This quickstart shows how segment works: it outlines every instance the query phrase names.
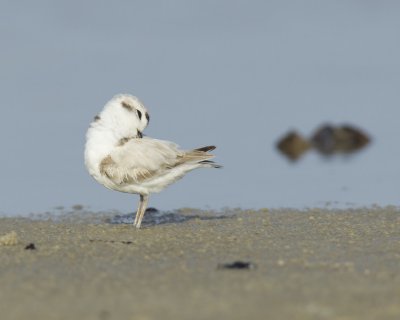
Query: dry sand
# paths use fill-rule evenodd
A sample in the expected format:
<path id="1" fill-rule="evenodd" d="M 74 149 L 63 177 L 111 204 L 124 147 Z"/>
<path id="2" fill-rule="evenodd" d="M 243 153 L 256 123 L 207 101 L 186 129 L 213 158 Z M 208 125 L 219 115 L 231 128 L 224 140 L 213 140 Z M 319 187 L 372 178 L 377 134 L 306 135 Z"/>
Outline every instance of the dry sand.
<path id="1" fill-rule="evenodd" d="M 214 213 L 185 210 L 176 213 L 171 221 L 156 225 L 150 218 L 140 231 L 128 224 L 109 224 L 106 214 L 100 214 L 95 218 L 94 214 L 70 215 L 57 220 L 33 220 L 25 218 L 0 218 L 0 237 L 15 230 L 18 242 L 0 246 L 0 319 L 81 319 L 327 319 L 400 319 L 400 211 L 394 207 L 382 208 L 339 210 L 320 209 L 301 211 L 288 210 L 228 211 L 219 216 Z M 226 270 L 217 268 L 219 264 L 238 260 L 251 262 L 257 267 L 247 270 Z M 35 250 L 24 249 L 30 243 L 34 243 Z"/>

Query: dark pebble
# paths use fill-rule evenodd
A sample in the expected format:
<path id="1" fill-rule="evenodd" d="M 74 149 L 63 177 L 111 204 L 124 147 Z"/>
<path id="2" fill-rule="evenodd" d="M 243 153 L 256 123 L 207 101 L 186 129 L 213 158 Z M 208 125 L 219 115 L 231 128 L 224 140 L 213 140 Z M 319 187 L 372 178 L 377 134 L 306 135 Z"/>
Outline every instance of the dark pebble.
<path id="1" fill-rule="evenodd" d="M 35 244 L 33 243 L 28 244 L 25 248 L 25 250 L 36 250 Z"/>
<path id="2" fill-rule="evenodd" d="M 218 267 L 218 269 L 236 269 L 240 270 L 244 269 L 248 270 L 249 269 L 254 269 L 255 267 L 256 266 L 252 263 L 251 262 L 235 261 L 235 262 L 223 264 L 219 264 Z"/>

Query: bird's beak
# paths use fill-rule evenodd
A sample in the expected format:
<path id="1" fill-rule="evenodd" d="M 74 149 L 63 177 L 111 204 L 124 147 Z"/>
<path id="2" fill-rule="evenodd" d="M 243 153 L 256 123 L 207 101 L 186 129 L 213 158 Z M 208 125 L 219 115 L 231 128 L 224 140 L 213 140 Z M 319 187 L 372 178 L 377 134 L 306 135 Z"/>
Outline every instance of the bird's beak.
<path id="1" fill-rule="evenodd" d="M 142 138 L 143 136 L 142 132 L 138 130 L 137 131 L 137 138 Z"/>

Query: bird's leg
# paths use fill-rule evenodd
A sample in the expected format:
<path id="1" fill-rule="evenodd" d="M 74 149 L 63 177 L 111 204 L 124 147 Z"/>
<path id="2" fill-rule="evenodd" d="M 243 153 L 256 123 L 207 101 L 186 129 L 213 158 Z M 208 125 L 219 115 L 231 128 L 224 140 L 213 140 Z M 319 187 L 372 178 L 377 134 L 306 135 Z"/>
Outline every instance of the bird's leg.
<path id="1" fill-rule="evenodd" d="M 148 201 L 149 196 L 147 195 L 141 195 L 141 209 L 139 213 L 138 211 L 139 216 L 138 220 L 135 226 L 137 227 L 135 228 L 140 228 L 141 224 L 143 218 L 147 207 Z"/>
<path id="2" fill-rule="evenodd" d="M 143 205 L 143 197 L 144 196 L 140 195 L 140 199 L 138 208 L 136 214 L 134 222 L 134 224 L 132 225 L 136 226 L 140 216 L 141 209 Z"/>

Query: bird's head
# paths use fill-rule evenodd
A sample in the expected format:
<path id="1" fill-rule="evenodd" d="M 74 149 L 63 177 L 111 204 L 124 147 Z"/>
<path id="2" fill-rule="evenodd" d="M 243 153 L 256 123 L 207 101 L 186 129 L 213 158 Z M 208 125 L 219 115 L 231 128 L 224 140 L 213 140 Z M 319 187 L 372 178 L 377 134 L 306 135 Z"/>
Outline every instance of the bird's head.
<path id="1" fill-rule="evenodd" d="M 118 136 L 125 137 L 136 137 L 141 138 L 143 130 L 146 128 L 149 122 L 150 118 L 147 110 L 137 97 L 127 94 L 120 94 L 113 97 L 105 106 L 102 112 L 99 114 L 98 119 L 104 123 L 108 127 Z"/>

